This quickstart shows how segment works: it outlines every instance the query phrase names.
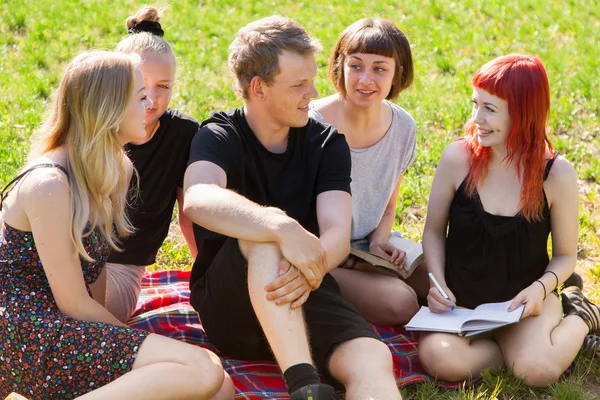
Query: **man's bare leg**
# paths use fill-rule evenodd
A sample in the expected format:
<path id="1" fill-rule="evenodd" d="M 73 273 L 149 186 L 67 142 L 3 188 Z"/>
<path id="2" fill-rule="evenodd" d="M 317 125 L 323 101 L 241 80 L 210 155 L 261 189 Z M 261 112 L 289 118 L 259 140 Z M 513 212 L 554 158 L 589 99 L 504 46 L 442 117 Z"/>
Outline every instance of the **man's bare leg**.
<path id="1" fill-rule="evenodd" d="M 367 399 L 388 400 L 401 400 L 401 395 L 396 383 L 393 371 L 393 365 L 391 353 L 385 344 L 372 338 L 356 338 L 340 344 L 333 352 L 329 361 L 329 369 L 331 374 L 346 387 L 346 400 L 363 400 Z"/>
<path id="2" fill-rule="evenodd" d="M 278 266 L 283 257 L 277 244 L 271 243 L 260 243 L 248 242 L 240 240 L 240 248 L 244 256 L 248 261 L 248 283 L 250 298 L 255 312 L 276 359 L 282 371 L 286 370 L 291 366 L 301 363 L 313 364 L 310 352 L 302 308 L 291 309 L 289 304 L 279 306 L 266 298 L 265 286 L 278 278 Z"/>
<path id="3" fill-rule="evenodd" d="M 289 303 L 279 306 L 266 298 L 265 286 L 277 279 L 279 272 L 279 264 L 283 257 L 277 244 L 269 243 L 255 243 L 239 240 L 241 252 L 248 261 L 248 283 L 249 293 L 253 308 L 280 368 L 284 372 L 284 376 L 291 399 L 300 399 L 329 400 L 334 390 L 330 386 L 319 384 L 319 378 L 312 359 L 308 342 L 308 337 L 302 307 L 292 309 Z"/>

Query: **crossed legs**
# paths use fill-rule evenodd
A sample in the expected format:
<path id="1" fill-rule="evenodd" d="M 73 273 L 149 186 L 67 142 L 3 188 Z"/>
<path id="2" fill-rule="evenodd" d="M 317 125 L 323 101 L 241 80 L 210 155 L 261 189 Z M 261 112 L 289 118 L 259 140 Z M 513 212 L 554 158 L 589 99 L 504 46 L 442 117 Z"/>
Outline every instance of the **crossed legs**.
<path id="1" fill-rule="evenodd" d="M 419 346 L 419 357 L 423 366 L 428 373 L 440 379 L 451 381 L 459 381 L 478 376 L 485 369 L 504 365 L 510 368 L 516 376 L 522 377 L 529 386 L 538 387 L 545 387 L 557 380 L 575 358 L 588 331 L 587 327 L 581 318 L 574 316 L 562 317 L 562 307 L 556 296 L 552 295 L 545 300 L 541 315 L 527 318 L 516 324 L 496 330 L 485 338 L 470 341 L 456 335 L 440 333 L 422 334 Z"/>
<path id="2" fill-rule="evenodd" d="M 278 266 L 282 256 L 278 246 L 274 244 L 244 242 L 240 240 L 240 250 L 248 261 L 248 287 L 253 308 L 276 359 L 282 370 L 299 363 L 311 363 L 328 369 L 328 373 L 344 385 L 347 399 L 401 399 L 394 377 L 391 353 L 385 344 L 376 339 L 374 334 L 363 319 L 365 337 L 352 337 L 355 333 L 347 333 L 353 327 L 353 321 L 347 321 L 348 330 L 340 329 L 331 335 L 339 337 L 339 344 L 329 346 L 330 338 L 323 338 L 322 328 L 336 312 L 326 300 L 333 299 L 342 302 L 345 306 L 339 310 L 340 314 L 350 311 L 360 318 L 354 309 L 338 293 L 326 292 L 312 293 L 304 307 L 309 321 L 307 330 L 302 309 L 291 310 L 289 305 L 279 306 L 266 299 L 265 285 L 276 279 L 278 275 Z M 321 355 L 313 363 L 308 338 L 309 330 L 315 345 L 315 351 Z M 312 303 L 316 298 L 322 303 L 316 306 Z M 328 357 L 324 357 L 325 349 L 329 347 Z M 345 340 L 347 335 L 353 338 Z M 324 291 L 329 289 L 319 288 Z"/>

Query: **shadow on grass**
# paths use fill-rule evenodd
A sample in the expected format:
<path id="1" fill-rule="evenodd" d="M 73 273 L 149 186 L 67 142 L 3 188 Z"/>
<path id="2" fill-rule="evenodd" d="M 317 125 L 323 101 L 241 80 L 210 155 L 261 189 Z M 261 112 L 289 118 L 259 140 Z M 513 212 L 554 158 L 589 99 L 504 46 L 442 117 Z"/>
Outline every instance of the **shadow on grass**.
<path id="1" fill-rule="evenodd" d="M 522 379 L 516 377 L 505 368 L 501 368 L 484 371 L 479 381 L 472 386 L 454 390 L 441 389 L 436 383 L 422 383 L 413 385 L 402 390 L 404 400 L 473 400 L 494 399 L 507 400 L 511 399 L 526 400 L 549 399 L 574 400 L 585 400 L 600 399 L 600 361 L 598 357 L 593 358 L 589 355 L 580 353 L 576 359 L 571 374 L 557 382 L 544 389 L 532 388 L 526 386 Z"/>

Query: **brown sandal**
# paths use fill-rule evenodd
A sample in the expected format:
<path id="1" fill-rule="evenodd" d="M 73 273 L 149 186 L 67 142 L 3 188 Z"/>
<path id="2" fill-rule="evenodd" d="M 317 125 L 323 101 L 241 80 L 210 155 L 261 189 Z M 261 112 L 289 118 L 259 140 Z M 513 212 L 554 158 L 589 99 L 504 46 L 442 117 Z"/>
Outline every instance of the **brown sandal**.
<path id="1" fill-rule="evenodd" d="M 600 336 L 594 335 L 587 335 L 584 339 L 581 349 L 584 353 L 592 358 L 600 358 Z"/>
<path id="2" fill-rule="evenodd" d="M 589 335 L 600 335 L 600 307 L 588 300 L 577 286 L 572 286 L 563 290 L 562 295 L 562 303 L 565 316 L 576 315 L 580 317 L 585 322 L 589 329 Z"/>

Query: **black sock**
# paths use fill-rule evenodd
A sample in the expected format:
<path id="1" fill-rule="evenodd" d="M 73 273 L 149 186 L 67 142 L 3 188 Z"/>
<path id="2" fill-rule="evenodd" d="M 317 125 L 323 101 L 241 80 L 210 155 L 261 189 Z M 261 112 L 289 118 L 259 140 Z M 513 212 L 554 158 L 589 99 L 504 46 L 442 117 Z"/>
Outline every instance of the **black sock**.
<path id="1" fill-rule="evenodd" d="M 320 379 L 315 368 L 311 364 L 303 363 L 301 364 L 297 364 L 290 367 L 283 373 L 287 389 L 290 394 L 303 387 L 312 384 L 320 384 Z"/>

